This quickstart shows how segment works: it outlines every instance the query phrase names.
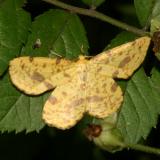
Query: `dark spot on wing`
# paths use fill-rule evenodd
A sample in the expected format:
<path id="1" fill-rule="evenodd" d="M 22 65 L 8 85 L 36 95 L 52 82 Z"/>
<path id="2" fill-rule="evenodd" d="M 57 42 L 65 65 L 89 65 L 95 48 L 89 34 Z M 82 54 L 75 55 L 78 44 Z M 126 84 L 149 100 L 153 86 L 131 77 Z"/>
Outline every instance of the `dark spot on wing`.
<path id="1" fill-rule="evenodd" d="M 122 55 L 123 53 L 124 52 L 119 52 L 119 55 Z"/>
<path id="2" fill-rule="evenodd" d="M 66 73 L 65 73 L 64 72 L 64 77 L 68 77 L 69 79 L 70 75 Z"/>
<path id="3" fill-rule="evenodd" d="M 111 92 L 115 92 L 118 86 L 116 83 L 113 83 L 111 87 Z"/>
<path id="4" fill-rule="evenodd" d="M 105 87 L 107 86 L 105 82 L 102 86 L 103 88 L 107 88 Z"/>
<path id="5" fill-rule="evenodd" d="M 56 65 L 57 65 L 61 62 L 61 58 L 57 57 L 56 60 Z"/>
<path id="6" fill-rule="evenodd" d="M 59 68 L 58 67 L 56 71 L 59 72 L 62 70 Z"/>
<path id="7" fill-rule="evenodd" d="M 97 72 L 100 72 L 102 69 L 102 67 L 99 67 L 97 70 Z"/>
<path id="8" fill-rule="evenodd" d="M 102 101 L 104 98 L 96 95 L 97 96 L 91 96 L 86 98 L 88 102 L 92 102 L 90 103 Z"/>
<path id="9" fill-rule="evenodd" d="M 23 62 L 21 65 L 22 70 L 23 68 L 24 70 L 25 65 Z"/>
<path id="10" fill-rule="evenodd" d="M 129 62 L 130 62 L 131 59 L 130 56 L 128 56 L 124 58 L 120 63 L 118 67 L 122 68 Z"/>
<path id="11" fill-rule="evenodd" d="M 39 63 L 34 63 L 34 67 L 35 65 L 37 68 L 38 64 Z"/>
<path id="12" fill-rule="evenodd" d="M 52 105 L 54 105 L 59 101 L 55 98 L 57 97 L 51 96 L 50 96 L 48 100 Z"/>
<path id="13" fill-rule="evenodd" d="M 31 79 L 35 80 L 39 82 L 41 82 L 45 80 L 44 76 L 43 76 L 38 72 L 34 72 L 32 76 L 31 75 Z"/>
<path id="14" fill-rule="evenodd" d="M 30 56 L 29 59 L 30 62 L 33 62 L 34 59 L 35 58 Z"/>
<path id="15" fill-rule="evenodd" d="M 50 83 L 45 81 L 44 83 L 45 85 L 48 89 L 49 90 L 54 88 L 54 86 Z"/>
<path id="16" fill-rule="evenodd" d="M 109 59 L 106 59 L 105 62 L 105 64 L 108 64 L 109 63 Z"/>
<path id="17" fill-rule="evenodd" d="M 82 98 L 72 101 L 69 105 L 66 106 L 69 107 L 76 107 L 84 103 L 84 99 Z"/>
<path id="18" fill-rule="evenodd" d="M 67 93 L 63 91 L 62 94 L 63 96 L 67 96 Z"/>
<path id="19" fill-rule="evenodd" d="M 118 77 L 116 76 L 120 73 L 119 72 L 117 69 L 113 74 L 112 76 L 114 77 Z"/>
<path id="20" fill-rule="evenodd" d="M 139 45 L 138 48 L 140 51 L 142 47 L 142 45 Z"/>
<path id="21" fill-rule="evenodd" d="M 46 63 L 45 62 L 42 66 L 44 69 L 46 67 Z"/>

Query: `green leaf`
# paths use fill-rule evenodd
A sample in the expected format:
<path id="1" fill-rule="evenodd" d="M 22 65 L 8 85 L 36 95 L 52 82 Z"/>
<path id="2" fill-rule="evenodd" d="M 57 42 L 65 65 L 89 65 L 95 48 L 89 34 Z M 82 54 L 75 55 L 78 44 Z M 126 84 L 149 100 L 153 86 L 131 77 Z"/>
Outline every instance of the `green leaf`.
<path id="1" fill-rule="evenodd" d="M 35 97 L 28 96 L 19 92 L 15 87 L 13 87 L 9 79 L 9 78 L 8 74 L 7 76 L 6 74 L 4 78 L 0 80 L 0 91 L 1 89 L 0 96 L 0 129 L 2 132 L 6 131 L 10 132 L 15 130 L 17 132 L 16 133 L 21 131 L 26 130 L 26 132 L 30 132 L 35 130 L 38 132 L 44 125 L 44 124 L 41 118 L 41 115 L 43 107 L 45 101 L 48 96 L 46 95 Z"/>
<path id="2" fill-rule="evenodd" d="M 9 61 L 14 57 L 20 53 L 22 46 L 25 42 L 27 38 L 28 33 L 28 29 L 30 25 L 30 15 L 18 6 L 24 1 L 17 0 L 19 1 L 13 0 L 6 0 L 1 3 L 0 6 L 0 23 L 1 21 L 0 30 L 1 35 L 0 38 L 0 75 L 2 75 L 7 68 L 8 66 Z"/>
<path id="3" fill-rule="evenodd" d="M 160 9 L 159 11 L 160 5 L 160 1 L 159 0 L 155 0 L 155 2 L 152 10 L 151 23 L 151 29 L 150 27 L 151 33 L 153 33 L 158 30 L 160 30 Z"/>
<path id="4" fill-rule="evenodd" d="M 87 53 L 88 46 L 88 42 L 86 36 L 85 31 L 81 22 L 77 16 L 63 11 L 57 10 L 51 10 L 36 18 L 32 25 L 32 29 L 28 39 L 27 45 L 23 51 L 23 55 L 42 56 L 47 56 L 52 53 L 49 52 L 51 49 L 60 55 L 65 56 L 71 58 L 77 57 L 81 53 L 81 49 Z M 50 94 L 45 94 L 38 96 L 34 97 L 26 95 L 17 90 L 13 87 L 8 78 L 8 75 L 0 81 L 0 87 L 1 91 L 0 96 L 0 131 L 14 131 L 19 132 L 25 129 L 27 133 L 35 130 L 38 131 L 44 126 L 44 124 L 41 118 L 42 114 L 42 111 L 45 101 Z M 41 41 L 41 47 L 33 49 L 33 45 L 38 37 Z"/>
<path id="5" fill-rule="evenodd" d="M 159 106 L 160 102 L 160 84 L 159 86 L 160 82 L 160 72 L 157 68 L 153 68 L 151 73 L 150 84 L 152 88 L 153 93 L 152 97 L 156 98 L 155 99 L 156 104 L 157 102 L 157 106 Z M 160 107 L 157 107 L 158 112 L 160 113 Z"/>
<path id="6" fill-rule="evenodd" d="M 160 94 L 155 97 L 156 92 L 153 87 L 153 84 L 155 84 L 155 79 L 153 75 L 151 79 L 147 77 L 142 69 L 141 69 L 135 73 L 133 77 L 129 80 L 124 96 L 124 101 L 119 115 L 118 124 L 118 128 L 121 132 L 126 142 L 133 143 L 137 143 L 142 137 L 145 139 L 149 133 L 151 129 L 151 128 L 156 126 L 158 116 L 160 109 L 159 105 L 159 101 L 160 97 L 158 97 Z M 158 78 L 159 80 L 160 76 L 160 74 Z"/>
<path id="7" fill-rule="evenodd" d="M 76 58 L 78 55 L 83 54 L 87 54 L 88 52 L 88 42 L 87 40 L 85 31 L 83 26 L 78 16 L 72 13 L 66 12 L 62 10 L 51 10 L 49 11 L 44 13 L 36 18 L 32 25 L 31 34 L 29 35 L 28 42 L 25 47 L 23 53 L 23 55 L 39 56 L 51 56 L 60 55 L 63 57 L 72 58 Z M 41 43 L 41 47 L 37 48 L 33 47 L 37 39 L 40 39 Z"/>
<path id="8" fill-rule="evenodd" d="M 16 7 L 21 8 L 19 7 L 24 7 L 27 1 L 28 0 L 16 0 L 15 2 L 14 0 L 14 5 L 15 3 Z"/>
<path id="9" fill-rule="evenodd" d="M 150 18 L 149 20 L 151 13 L 152 15 L 152 9 L 154 4 L 156 0 L 134 0 L 134 3 L 137 15 L 140 23 L 143 28 L 147 23 L 148 25 Z"/>
<path id="10" fill-rule="evenodd" d="M 110 44 L 105 48 L 105 50 L 110 49 L 122 44 L 126 43 L 135 39 L 136 37 L 136 35 L 132 34 L 134 33 L 124 31 L 124 32 L 119 33 L 115 38 L 111 40 Z"/>
<path id="11" fill-rule="evenodd" d="M 104 2 L 106 1 L 104 0 L 82 0 L 82 2 L 86 4 L 92 8 L 95 8 L 99 6 Z"/>

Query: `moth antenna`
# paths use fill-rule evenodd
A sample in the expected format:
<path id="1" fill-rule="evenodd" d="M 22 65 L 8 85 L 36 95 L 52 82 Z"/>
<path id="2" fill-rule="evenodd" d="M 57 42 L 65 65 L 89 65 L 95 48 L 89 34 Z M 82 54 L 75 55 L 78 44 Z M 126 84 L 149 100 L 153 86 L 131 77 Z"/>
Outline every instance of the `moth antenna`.
<path id="1" fill-rule="evenodd" d="M 63 58 L 61 55 L 52 50 L 50 50 L 50 55 L 49 53 L 50 56 L 53 55 L 57 56 L 61 58 Z"/>
<path id="2" fill-rule="evenodd" d="M 87 55 L 83 56 L 87 59 L 89 59 L 93 57 L 94 56 L 85 56 Z"/>

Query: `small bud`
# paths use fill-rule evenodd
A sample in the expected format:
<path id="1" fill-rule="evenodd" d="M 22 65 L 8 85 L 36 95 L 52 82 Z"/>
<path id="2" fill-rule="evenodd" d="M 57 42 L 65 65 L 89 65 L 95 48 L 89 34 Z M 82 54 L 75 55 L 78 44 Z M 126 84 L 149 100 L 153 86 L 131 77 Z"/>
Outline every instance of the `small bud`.
<path id="1" fill-rule="evenodd" d="M 108 130 L 103 130 L 100 135 L 99 137 L 95 137 L 93 140 L 95 144 L 99 146 L 101 148 L 110 152 L 115 152 L 123 149 L 123 144 L 122 146 L 123 140 L 123 139 L 119 131 L 115 128 Z"/>
<path id="2" fill-rule="evenodd" d="M 84 133 L 89 140 L 92 141 L 95 137 L 99 137 L 99 135 L 100 135 L 102 131 L 102 127 L 100 125 L 92 124 L 88 124 L 88 126 L 84 131 Z"/>
<path id="3" fill-rule="evenodd" d="M 116 127 L 117 117 L 117 113 L 115 113 L 110 116 L 102 120 L 96 119 L 94 123 L 95 124 L 90 124 L 85 130 L 85 134 L 89 140 L 91 140 L 97 145 L 101 148 L 110 152 L 115 152 L 119 150 L 123 149 L 123 139 L 119 131 Z"/>

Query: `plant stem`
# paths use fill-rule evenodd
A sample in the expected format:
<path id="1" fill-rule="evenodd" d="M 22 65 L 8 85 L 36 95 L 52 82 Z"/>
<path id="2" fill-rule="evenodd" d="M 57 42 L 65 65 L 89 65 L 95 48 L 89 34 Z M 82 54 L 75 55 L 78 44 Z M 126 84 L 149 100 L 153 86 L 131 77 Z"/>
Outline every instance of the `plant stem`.
<path id="1" fill-rule="evenodd" d="M 126 148 L 140 151 L 153 154 L 160 155 L 160 149 L 152 147 L 139 144 L 127 144 L 125 143 L 121 145 L 123 148 Z"/>
<path id="2" fill-rule="evenodd" d="M 77 7 L 61 2 L 58 0 L 42 0 L 44 1 L 52 4 L 56 6 L 60 7 L 64 9 L 69 10 L 76 13 L 92 17 L 99 19 L 105 22 L 107 22 L 113 25 L 128 31 L 136 34 L 140 36 L 148 35 L 149 37 L 149 33 L 140 29 L 137 28 L 129 25 L 127 24 L 112 18 L 104 14 L 91 9 L 86 9 Z"/>

